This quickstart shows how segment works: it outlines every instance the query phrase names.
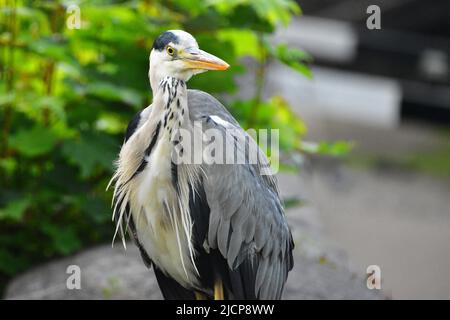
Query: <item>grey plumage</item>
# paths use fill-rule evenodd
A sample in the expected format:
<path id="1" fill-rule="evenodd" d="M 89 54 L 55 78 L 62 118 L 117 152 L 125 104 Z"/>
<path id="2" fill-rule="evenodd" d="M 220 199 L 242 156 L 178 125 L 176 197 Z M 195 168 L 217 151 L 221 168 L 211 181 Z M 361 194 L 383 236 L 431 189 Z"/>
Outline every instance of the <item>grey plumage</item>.
<path id="1" fill-rule="evenodd" d="M 258 165 L 244 164 L 235 164 L 231 165 L 215 164 L 203 167 L 207 178 L 204 186 L 207 199 L 211 209 L 208 235 L 209 245 L 213 248 L 218 247 L 220 251 L 226 258 L 230 268 L 236 268 L 235 260 L 243 261 L 253 254 L 257 264 L 255 281 L 260 287 L 256 295 L 260 299 L 280 298 L 283 287 L 287 277 L 287 271 L 280 272 L 282 268 L 289 271 L 293 265 L 291 253 L 293 246 L 292 238 L 285 218 L 274 176 L 270 175 L 260 175 L 261 168 L 267 166 L 268 160 L 261 153 Z M 198 119 L 205 114 L 216 115 L 230 123 L 246 135 L 237 122 L 221 104 L 213 97 L 203 92 L 190 90 L 188 96 L 188 102 L 191 114 L 191 119 Z M 213 127 L 217 129 L 224 130 L 222 126 L 209 122 L 205 122 L 205 130 Z M 257 144 L 253 139 L 247 139 L 249 144 Z M 244 152 L 242 145 L 237 152 Z"/>

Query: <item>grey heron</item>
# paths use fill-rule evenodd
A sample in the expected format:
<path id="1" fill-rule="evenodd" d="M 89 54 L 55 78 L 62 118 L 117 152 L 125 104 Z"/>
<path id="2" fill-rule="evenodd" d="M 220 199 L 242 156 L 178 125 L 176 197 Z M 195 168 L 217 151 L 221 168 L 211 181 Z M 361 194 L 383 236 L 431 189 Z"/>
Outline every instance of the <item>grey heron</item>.
<path id="1" fill-rule="evenodd" d="M 124 237 L 127 232 L 131 235 L 139 249 L 146 265 L 153 268 L 164 299 L 280 299 L 289 272 L 293 266 L 293 239 L 286 220 L 275 177 L 261 171 L 267 168 L 268 161 L 253 139 L 230 139 L 238 153 L 246 153 L 252 146 L 258 154 L 257 163 L 175 163 L 173 156 L 180 143 L 177 133 L 183 129 L 204 144 L 206 130 L 215 129 L 227 136 L 226 129 L 235 129 L 248 138 L 247 134 L 222 104 L 212 96 L 202 91 L 187 89 L 186 83 L 193 75 L 210 70 L 226 70 L 229 66 L 226 62 L 200 49 L 193 36 L 181 30 L 171 30 L 163 33 L 154 41 L 150 56 L 149 80 L 153 94 L 152 104 L 138 113 L 128 125 L 125 138 L 116 165 L 116 171 L 110 183 L 114 183 L 113 208 L 113 218 L 116 223 L 116 233 L 120 234 L 125 245 Z"/>

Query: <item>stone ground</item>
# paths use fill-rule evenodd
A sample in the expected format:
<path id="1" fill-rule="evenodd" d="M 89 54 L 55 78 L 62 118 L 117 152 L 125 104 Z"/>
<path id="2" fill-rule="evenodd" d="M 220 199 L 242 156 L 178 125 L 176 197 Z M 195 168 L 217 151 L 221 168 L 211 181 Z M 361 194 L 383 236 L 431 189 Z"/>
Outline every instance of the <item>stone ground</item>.
<path id="1" fill-rule="evenodd" d="M 100 246 L 80 253 L 74 256 L 52 262 L 29 271 L 15 279 L 8 285 L 5 298 L 10 299 L 161 299 L 153 273 L 144 266 L 136 248 L 131 243 L 125 251 L 118 242 L 114 248 L 109 245 Z M 358 274 L 352 270 L 346 254 L 338 248 L 324 240 L 317 210 L 308 204 L 300 207 L 293 207 L 287 210 L 287 215 L 292 228 L 296 244 L 295 255 L 295 266 L 289 277 L 284 295 L 284 299 L 381 299 L 385 297 L 382 293 L 367 289 L 363 272 Z M 282 174 L 280 178 L 281 191 L 284 197 L 296 196 L 300 193 L 307 193 L 303 180 L 295 176 Z M 66 285 L 67 276 L 66 270 L 69 265 L 79 265 L 81 270 L 81 290 L 67 290 Z"/>
<path id="2" fill-rule="evenodd" d="M 450 211 L 449 206 L 450 182 L 425 176 L 417 173 L 397 172 L 378 170 L 361 170 L 344 167 L 337 170 L 316 172 L 312 187 L 316 189 L 315 200 L 326 235 L 350 255 L 353 267 L 361 274 L 369 264 L 379 265 L 382 273 L 382 287 L 385 294 L 395 299 L 450 299 L 450 283 L 447 274 L 450 269 Z"/>

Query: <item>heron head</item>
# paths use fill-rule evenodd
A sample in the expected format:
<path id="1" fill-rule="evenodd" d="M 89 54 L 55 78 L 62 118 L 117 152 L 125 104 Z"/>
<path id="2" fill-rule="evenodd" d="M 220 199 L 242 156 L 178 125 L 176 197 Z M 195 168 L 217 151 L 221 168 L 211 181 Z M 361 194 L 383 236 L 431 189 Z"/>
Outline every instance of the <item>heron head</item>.
<path id="1" fill-rule="evenodd" d="M 210 70 L 226 70 L 229 66 L 226 62 L 215 56 L 200 49 L 196 40 L 191 34 L 181 30 L 171 30 L 163 33 L 154 41 L 153 47 L 150 56 L 150 65 L 149 76 L 152 88 L 156 88 L 160 80 L 167 76 L 170 76 L 187 82 L 193 75 Z"/>

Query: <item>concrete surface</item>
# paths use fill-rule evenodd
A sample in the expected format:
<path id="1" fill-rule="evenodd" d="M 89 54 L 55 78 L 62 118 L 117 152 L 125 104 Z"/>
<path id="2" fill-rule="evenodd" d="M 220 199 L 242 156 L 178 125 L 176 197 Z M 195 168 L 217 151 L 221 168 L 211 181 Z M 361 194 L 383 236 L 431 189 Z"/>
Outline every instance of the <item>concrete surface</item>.
<path id="1" fill-rule="evenodd" d="M 374 170 L 365 171 L 343 167 L 339 170 L 322 170 L 315 172 L 313 179 L 314 199 L 324 226 L 324 233 L 351 256 L 352 266 L 360 274 L 370 265 L 380 265 L 382 276 L 382 290 L 392 299 L 450 299 L 450 281 L 447 274 L 450 269 L 450 211 L 449 206 L 450 182 L 432 178 L 416 173 L 385 172 Z"/>

